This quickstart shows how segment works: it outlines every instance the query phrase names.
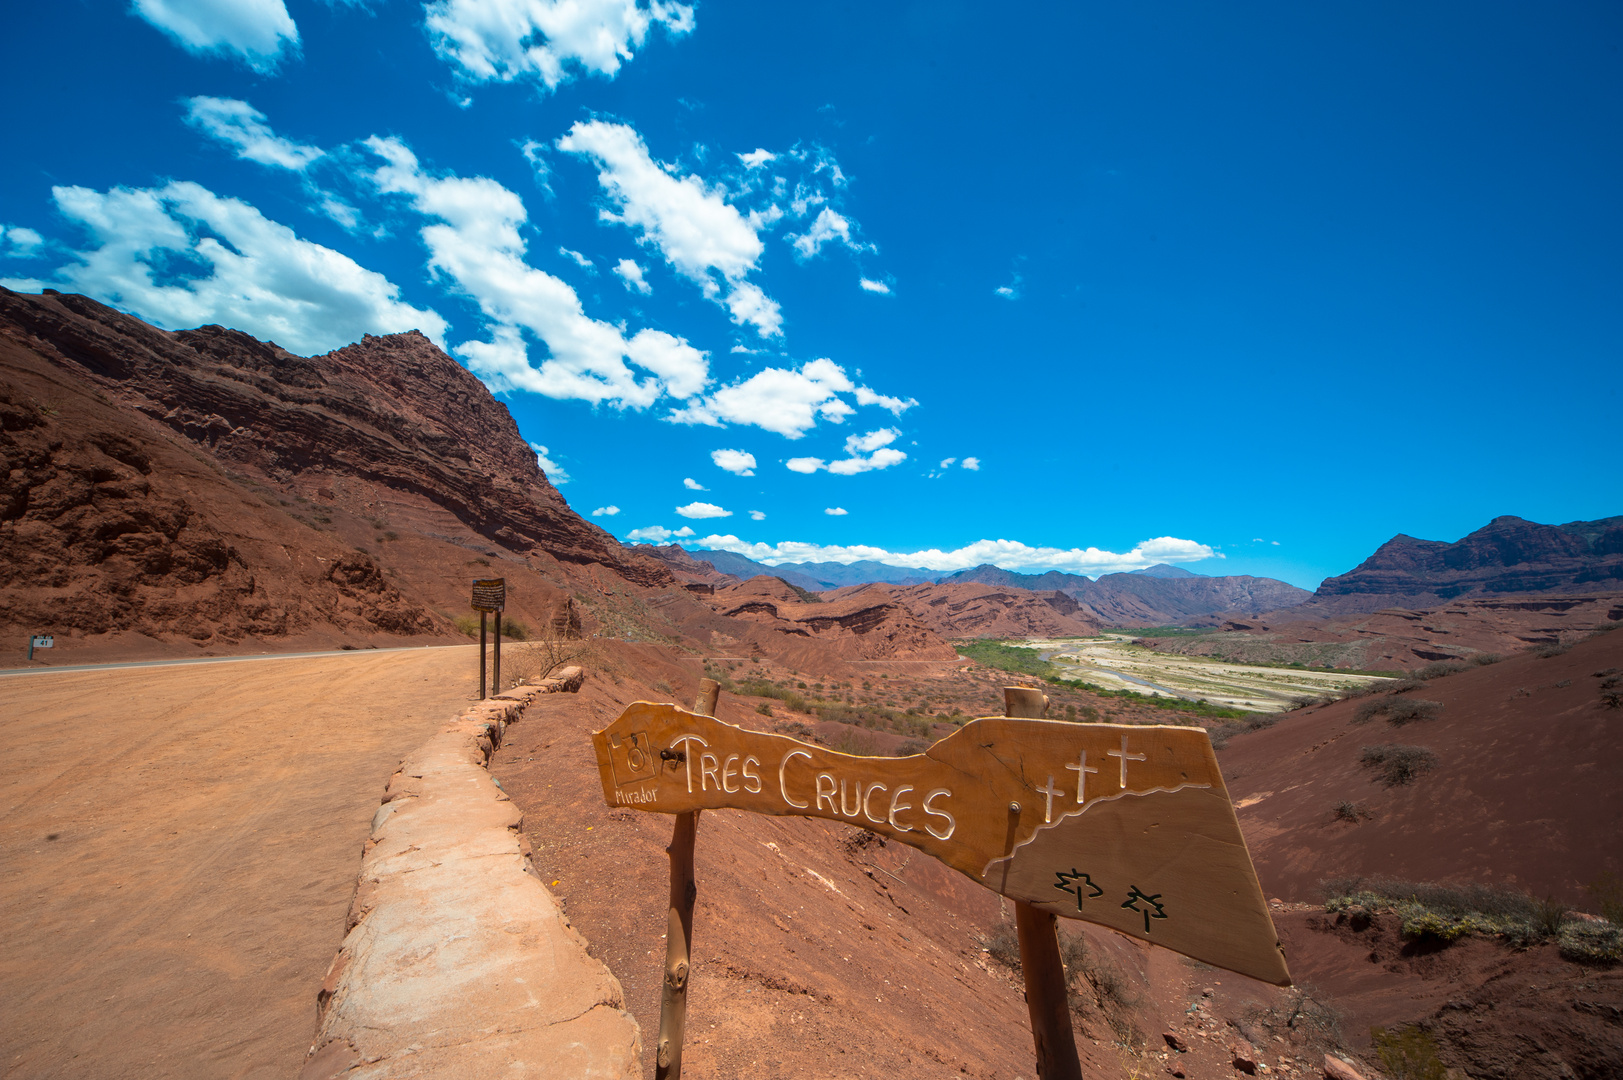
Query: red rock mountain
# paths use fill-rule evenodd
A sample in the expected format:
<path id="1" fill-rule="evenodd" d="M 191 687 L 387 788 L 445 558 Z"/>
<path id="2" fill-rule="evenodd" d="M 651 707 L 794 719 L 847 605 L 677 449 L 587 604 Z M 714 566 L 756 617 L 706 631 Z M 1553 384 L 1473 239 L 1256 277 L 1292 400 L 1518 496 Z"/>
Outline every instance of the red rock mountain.
<path id="1" fill-rule="evenodd" d="M 1585 595 L 1623 592 L 1623 516 L 1556 526 L 1533 523 L 1514 516 L 1503 516 L 1456 542 L 1427 541 L 1399 534 L 1350 572 L 1324 581 L 1311 600 L 1291 612 L 1294 617 L 1315 617 L 1370 612 L 1390 607 L 1431 608 L 1450 600 L 1508 595 L 1541 594 Z"/>
<path id="2" fill-rule="evenodd" d="M 417 332 L 367 339 L 324 356 L 305 358 L 223 327 L 167 333 L 84 297 L 51 293 L 33 297 L 0 288 L 0 621 L 14 634 L 52 630 L 81 645 L 126 636 L 236 650 L 251 640 L 309 643 L 451 633 L 451 614 L 465 611 L 469 577 L 504 574 L 517 589 L 515 612 L 545 623 L 579 575 L 597 570 L 631 586 L 662 588 L 675 584 L 667 569 L 578 517 L 546 479 L 508 412 L 478 380 Z"/>

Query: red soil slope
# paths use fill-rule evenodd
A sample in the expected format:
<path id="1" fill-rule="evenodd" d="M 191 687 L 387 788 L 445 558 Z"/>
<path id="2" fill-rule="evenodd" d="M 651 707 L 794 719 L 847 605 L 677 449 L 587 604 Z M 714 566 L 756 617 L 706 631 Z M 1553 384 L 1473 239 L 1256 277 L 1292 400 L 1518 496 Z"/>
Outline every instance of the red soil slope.
<path id="1" fill-rule="evenodd" d="M 1298 662 L 1372 670 L 1411 670 L 1439 660 L 1469 659 L 1482 652 L 1506 656 L 1531 646 L 1570 642 L 1601 626 L 1623 622 L 1623 593 L 1582 596 L 1533 596 L 1462 600 L 1427 610 L 1392 608 L 1375 612 L 1308 620 L 1299 617 L 1305 609 L 1292 609 L 1258 617 L 1234 618 L 1222 624 L 1219 635 L 1194 638 L 1147 638 L 1140 643 L 1156 650 L 1260 662 Z"/>
<path id="2" fill-rule="evenodd" d="M 1356 724 L 1355 713 L 1370 697 L 1289 713 L 1273 728 L 1235 737 L 1219 758 L 1266 892 L 1292 900 L 1317 900 L 1320 880 L 1350 875 L 1385 875 L 1413 880 L 1500 883 L 1581 905 L 1591 902 L 1582 887 L 1604 872 L 1623 873 L 1623 710 L 1607 707 L 1600 684 L 1623 669 L 1623 632 L 1600 633 L 1550 658 L 1529 653 L 1425 683 L 1402 697 L 1438 702 L 1438 717 L 1395 727 L 1382 718 Z M 1363 747 L 1377 744 L 1419 745 L 1436 754 L 1436 767 L 1405 786 L 1388 787 L 1360 759 Z M 1332 809 L 1347 801 L 1371 814 L 1354 824 L 1336 818 Z"/>

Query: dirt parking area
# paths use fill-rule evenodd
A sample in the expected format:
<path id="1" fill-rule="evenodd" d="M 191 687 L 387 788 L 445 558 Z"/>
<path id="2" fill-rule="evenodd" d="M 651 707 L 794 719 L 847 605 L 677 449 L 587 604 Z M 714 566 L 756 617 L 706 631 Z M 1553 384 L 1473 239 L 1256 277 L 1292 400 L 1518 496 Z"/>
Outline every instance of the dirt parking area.
<path id="1" fill-rule="evenodd" d="M 399 761 L 476 695 L 476 657 L 470 646 L 307 658 L 0 677 L 0 1000 L 0 1077 L 289 1077 L 297 1073 L 316 1025 L 315 995 L 341 939 L 364 841 L 385 783 Z"/>

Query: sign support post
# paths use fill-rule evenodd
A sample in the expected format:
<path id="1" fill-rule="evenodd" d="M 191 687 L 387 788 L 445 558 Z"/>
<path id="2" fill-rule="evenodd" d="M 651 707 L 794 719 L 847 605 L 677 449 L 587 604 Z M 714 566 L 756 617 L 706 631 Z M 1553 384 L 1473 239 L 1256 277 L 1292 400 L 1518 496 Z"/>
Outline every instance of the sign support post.
<path id="1" fill-rule="evenodd" d="M 501 693 L 500 651 L 501 647 L 501 621 L 505 603 L 505 578 L 474 580 L 472 587 L 471 607 L 480 612 L 479 698 L 486 699 L 486 672 L 487 616 L 493 613 L 495 617 L 495 659 L 491 693 Z"/>
<path id="2" fill-rule="evenodd" d="M 701 810 L 676 813 L 672 841 L 668 851 L 670 862 L 670 882 L 666 960 L 661 999 L 661 1013 L 656 1053 L 656 1080 L 679 1080 L 685 1025 L 687 991 L 691 967 L 692 916 L 697 890 L 694 872 L 694 855 L 697 821 Z M 704 677 L 700 683 L 694 706 L 695 714 L 714 716 L 720 690 L 719 683 Z"/>
<path id="3" fill-rule="evenodd" d="M 1081 1080 L 1080 1062 L 1075 1043 L 1058 940 L 1056 916 L 1019 899 L 1013 900 L 1027 1005 L 1035 1047 L 1038 1080 Z M 1039 691 L 1025 688 L 1005 687 L 1005 715 L 1013 718 L 1044 719 L 1049 699 Z M 1010 805 L 1011 813 L 1018 814 L 1018 803 Z"/>

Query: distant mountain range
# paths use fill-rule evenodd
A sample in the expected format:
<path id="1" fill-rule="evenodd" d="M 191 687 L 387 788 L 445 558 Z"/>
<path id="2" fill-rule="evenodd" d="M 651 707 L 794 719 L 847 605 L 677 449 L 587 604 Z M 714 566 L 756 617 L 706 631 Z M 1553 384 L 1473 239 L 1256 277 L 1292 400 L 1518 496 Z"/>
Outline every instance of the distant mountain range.
<path id="1" fill-rule="evenodd" d="M 1146 626 L 1201 622 L 1216 626 L 1220 615 L 1254 614 L 1300 603 L 1312 594 L 1274 579 L 1244 576 L 1208 577 L 1165 564 L 1104 576 L 1095 581 L 1084 576 L 1057 572 L 1029 575 L 1008 571 L 988 564 L 947 575 L 920 568 L 898 567 L 871 561 L 851 563 L 784 563 L 773 567 L 730 552 L 699 549 L 690 552 L 672 544 L 664 548 L 644 548 L 678 571 L 693 575 L 704 564 L 742 581 L 764 574 L 809 591 L 822 592 L 854 585 L 881 583 L 904 587 L 926 584 L 976 584 L 1041 593 L 1064 593 L 1069 614 L 1111 626 Z"/>

